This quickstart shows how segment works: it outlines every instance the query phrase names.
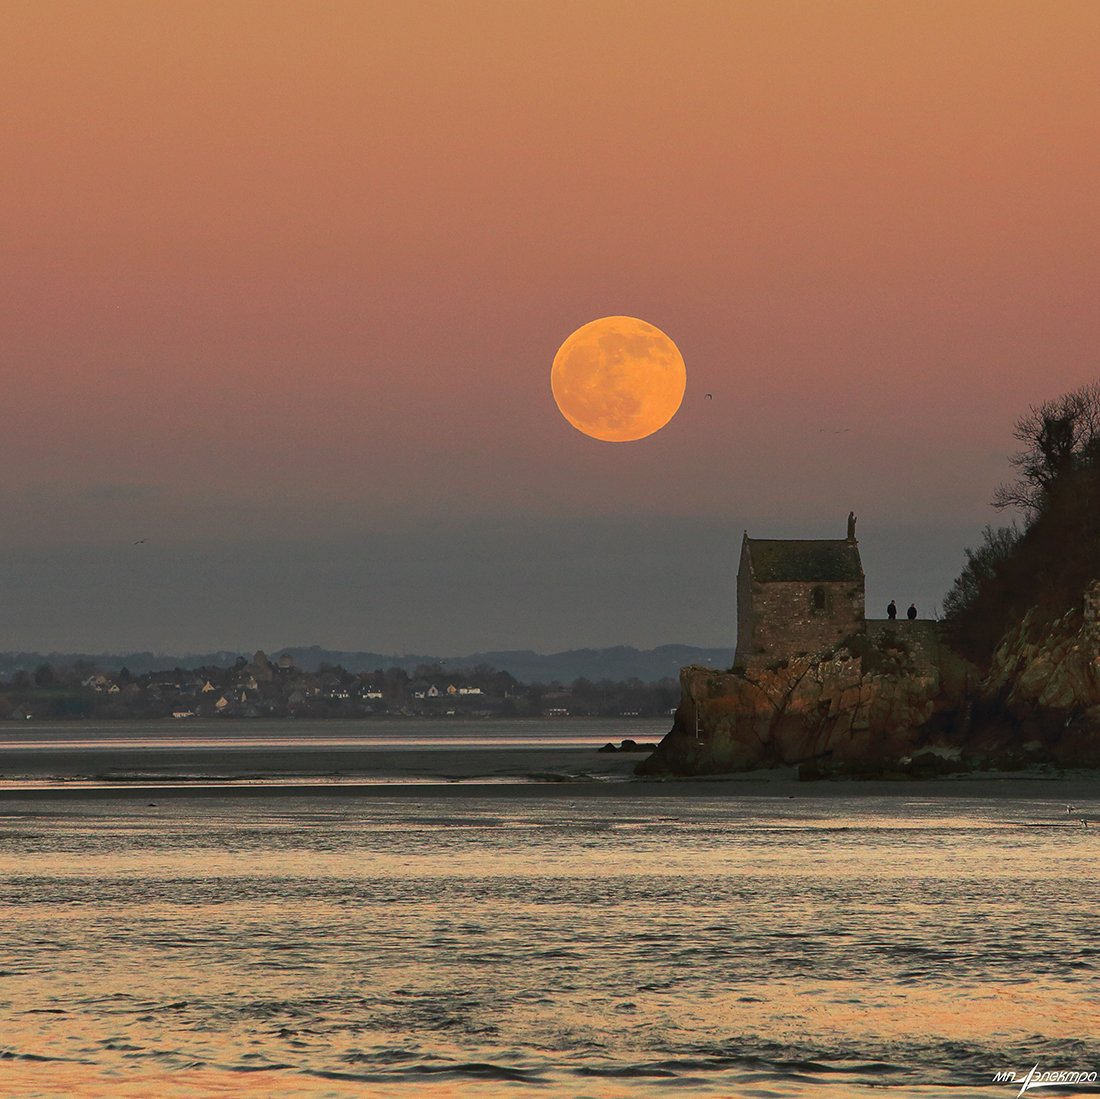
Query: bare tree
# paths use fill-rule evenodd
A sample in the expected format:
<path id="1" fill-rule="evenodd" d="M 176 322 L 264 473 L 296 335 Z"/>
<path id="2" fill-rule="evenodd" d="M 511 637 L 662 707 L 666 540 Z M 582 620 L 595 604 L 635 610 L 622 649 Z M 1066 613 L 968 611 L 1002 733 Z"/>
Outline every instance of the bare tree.
<path id="1" fill-rule="evenodd" d="M 1057 398 L 1033 407 L 1015 423 L 1014 436 L 1024 447 L 1009 460 L 1018 472 L 1016 481 L 998 486 L 991 501 L 997 509 L 1017 508 L 1030 520 L 1039 513 L 1054 484 L 1068 472 L 1100 461 L 1100 380 L 1078 388 Z"/>

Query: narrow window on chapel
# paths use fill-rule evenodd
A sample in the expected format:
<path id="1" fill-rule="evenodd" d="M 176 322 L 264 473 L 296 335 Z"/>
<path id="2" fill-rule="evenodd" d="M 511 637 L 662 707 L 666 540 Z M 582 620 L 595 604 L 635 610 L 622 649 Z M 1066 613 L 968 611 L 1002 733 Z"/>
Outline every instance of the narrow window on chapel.
<path id="1" fill-rule="evenodd" d="M 813 589 L 812 594 L 812 603 L 814 611 L 822 611 L 826 609 L 826 593 L 823 587 L 818 586 Z"/>

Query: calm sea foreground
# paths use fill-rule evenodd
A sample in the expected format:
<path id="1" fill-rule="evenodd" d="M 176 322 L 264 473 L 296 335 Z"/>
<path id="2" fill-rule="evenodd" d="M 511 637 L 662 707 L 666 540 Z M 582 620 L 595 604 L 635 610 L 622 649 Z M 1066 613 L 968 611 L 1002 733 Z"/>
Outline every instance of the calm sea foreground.
<path id="1" fill-rule="evenodd" d="M 326 766 L 301 767 L 303 747 L 277 742 L 287 728 L 187 730 L 188 746 L 180 729 L 80 729 L 88 748 L 69 730 L 0 729 L 0 927 L 0 1094 L 7 1096 L 392 1096 L 793 1097 L 1017 1095 L 1027 1071 L 1100 1071 L 1097 1019 L 1100 804 L 1088 783 L 1009 782 L 866 789 L 758 783 L 627 784 L 628 757 L 596 754 L 595 743 L 660 734 L 657 726 L 572 723 L 482 730 L 434 722 L 401 744 L 331 745 L 357 729 L 302 729 L 295 738 L 316 743 Z M 510 758 L 507 774 L 486 773 L 483 751 Z M 1088 1085 L 1035 1091 L 1035 1095 L 1100 1093 Z M 345 765 L 333 777 L 326 752 L 340 751 Z M 1002 1072 L 1016 1072 L 1016 1085 L 992 1082 Z"/>

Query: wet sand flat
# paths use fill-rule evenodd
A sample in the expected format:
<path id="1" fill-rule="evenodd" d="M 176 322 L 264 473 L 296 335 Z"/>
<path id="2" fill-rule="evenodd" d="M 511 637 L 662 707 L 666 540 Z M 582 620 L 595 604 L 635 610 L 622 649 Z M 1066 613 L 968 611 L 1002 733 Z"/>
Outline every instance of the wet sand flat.
<path id="1" fill-rule="evenodd" d="M 1045 799 L 1072 804 L 1100 799 L 1100 775 L 1081 773 L 1056 777 L 1021 775 L 990 776 L 980 775 L 930 780 L 892 780 L 800 782 L 787 771 L 704 778 L 634 779 L 631 772 L 639 757 L 620 755 L 602 757 L 590 752 L 514 749 L 488 773 L 466 752 L 436 752 L 433 759 L 412 763 L 401 770 L 304 779 L 267 773 L 250 778 L 184 779 L 167 775 L 145 778 L 136 774 L 123 780 L 42 778 L 0 781 L 0 803 L 86 799 L 220 798 L 225 799 L 284 798 L 458 798 L 474 796 L 504 801 L 509 799 L 754 798 L 768 799 L 915 798 L 995 799 L 1004 801 Z M 1084 814 L 1100 828 L 1100 818 Z"/>

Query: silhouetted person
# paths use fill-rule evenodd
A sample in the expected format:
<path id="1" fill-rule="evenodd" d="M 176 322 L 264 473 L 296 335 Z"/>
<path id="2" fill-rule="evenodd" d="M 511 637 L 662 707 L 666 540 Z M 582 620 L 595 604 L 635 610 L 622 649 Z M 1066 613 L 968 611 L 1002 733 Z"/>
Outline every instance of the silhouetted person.
<path id="1" fill-rule="evenodd" d="M 897 614 L 897 609 L 896 604 L 892 599 L 887 608 L 888 619 L 892 621 L 896 620 Z"/>
<path id="2" fill-rule="evenodd" d="M 914 604 L 911 604 L 907 611 L 907 617 L 911 622 L 917 618 L 917 610 Z"/>

